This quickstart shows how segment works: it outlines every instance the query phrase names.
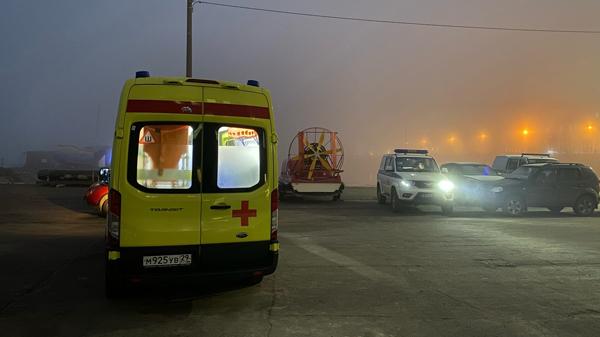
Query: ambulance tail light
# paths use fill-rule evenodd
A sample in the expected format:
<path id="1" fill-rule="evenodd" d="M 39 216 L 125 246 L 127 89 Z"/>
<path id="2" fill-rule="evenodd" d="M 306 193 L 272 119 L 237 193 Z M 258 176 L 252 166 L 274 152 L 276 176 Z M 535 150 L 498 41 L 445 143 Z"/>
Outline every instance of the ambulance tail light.
<path id="1" fill-rule="evenodd" d="M 279 204 L 278 189 L 274 189 L 271 194 L 271 241 L 277 241 L 278 233 L 278 212 Z"/>
<path id="2" fill-rule="evenodd" d="M 121 207 L 121 194 L 117 191 L 112 188 L 109 192 L 108 203 L 107 229 L 106 238 L 108 248 L 118 248 L 119 246 L 120 225 Z"/>

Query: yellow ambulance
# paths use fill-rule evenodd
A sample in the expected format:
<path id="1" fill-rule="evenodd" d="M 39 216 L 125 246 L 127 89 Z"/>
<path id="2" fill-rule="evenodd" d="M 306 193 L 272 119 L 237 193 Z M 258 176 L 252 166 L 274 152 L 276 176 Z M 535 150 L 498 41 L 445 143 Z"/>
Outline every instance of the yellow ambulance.
<path id="1" fill-rule="evenodd" d="M 232 274 L 256 282 L 275 271 L 278 260 L 278 181 L 276 165 L 277 143 L 271 99 L 268 91 L 252 80 L 246 84 L 189 78 L 151 77 L 147 71 L 136 72 L 136 78 L 126 81 L 121 96 L 115 128 L 106 233 L 106 293 L 109 297 L 118 295 L 129 283 L 164 277 L 184 277 Z"/>

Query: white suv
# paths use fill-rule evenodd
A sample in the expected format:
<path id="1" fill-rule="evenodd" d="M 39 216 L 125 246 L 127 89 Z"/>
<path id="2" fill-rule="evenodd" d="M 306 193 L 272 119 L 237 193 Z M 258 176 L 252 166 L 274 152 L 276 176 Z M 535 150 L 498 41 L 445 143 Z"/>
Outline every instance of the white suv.
<path id="1" fill-rule="evenodd" d="M 544 154 L 524 153 L 520 155 L 500 155 L 496 157 L 491 167 L 497 172 L 502 175 L 508 174 L 515 170 L 519 167 L 526 164 L 547 163 L 558 163 L 557 159 L 550 156 L 550 154 Z"/>
<path id="2" fill-rule="evenodd" d="M 383 205 L 389 197 L 393 211 L 400 211 L 404 206 L 413 205 L 429 204 L 440 205 L 443 213 L 451 213 L 453 209 L 453 193 L 454 185 L 442 175 L 434 158 L 429 155 L 427 150 L 396 149 L 393 154 L 383 155 L 377 177 L 377 201 Z"/>

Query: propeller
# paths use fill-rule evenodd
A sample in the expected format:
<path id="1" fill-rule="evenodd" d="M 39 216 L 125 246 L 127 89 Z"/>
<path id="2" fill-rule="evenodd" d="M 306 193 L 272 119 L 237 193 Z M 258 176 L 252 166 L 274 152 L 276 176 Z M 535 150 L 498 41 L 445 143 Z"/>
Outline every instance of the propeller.
<path id="1" fill-rule="evenodd" d="M 308 180 L 314 180 L 316 177 L 329 177 L 340 173 L 343 160 L 344 154 L 342 145 L 336 133 L 326 129 L 315 127 L 300 131 L 294 140 L 290 145 L 290 149 L 288 157 L 290 161 L 290 168 L 298 176 L 304 175 Z M 298 148 L 298 141 L 303 145 Z"/>

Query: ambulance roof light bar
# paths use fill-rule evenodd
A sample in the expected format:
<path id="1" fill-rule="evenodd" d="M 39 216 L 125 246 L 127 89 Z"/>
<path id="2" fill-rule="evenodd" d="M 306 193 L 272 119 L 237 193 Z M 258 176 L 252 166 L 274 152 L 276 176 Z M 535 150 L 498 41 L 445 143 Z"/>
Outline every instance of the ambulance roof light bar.
<path id="1" fill-rule="evenodd" d="M 429 153 L 428 150 L 424 149 L 395 149 L 394 152 L 398 154 L 421 154 L 426 155 Z"/>
<path id="2" fill-rule="evenodd" d="M 247 83 L 248 86 L 260 87 L 259 81 L 255 80 L 248 80 Z"/>
<path id="3" fill-rule="evenodd" d="M 150 72 L 148 71 L 136 71 L 135 76 L 135 78 L 145 78 L 150 77 Z"/>

